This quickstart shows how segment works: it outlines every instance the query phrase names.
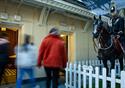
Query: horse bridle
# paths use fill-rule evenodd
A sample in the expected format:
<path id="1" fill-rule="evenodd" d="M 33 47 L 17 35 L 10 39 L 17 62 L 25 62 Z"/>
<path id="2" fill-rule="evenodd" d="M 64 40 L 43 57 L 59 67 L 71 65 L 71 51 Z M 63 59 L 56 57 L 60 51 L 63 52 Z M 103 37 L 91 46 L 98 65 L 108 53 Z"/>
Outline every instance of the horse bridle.
<path id="1" fill-rule="evenodd" d="M 103 48 L 99 47 L 98 46 L 95 42 L 94 38 L 95 39 L 93 36 L 93 41 L 94 51 L 97 53 L 96 47 L 97 49 L 106 50 L 107 50 L 111 48 L 113 44 L 113 41 L 111 36 L 111 43 L 107 48 Z M 101 36 L 100 34 L 98 38 L 98 41 Z M 99 44 L 99 41 L 98 42 Z"/>
<path id="2" fill-rule="evenodd" d="M 98 50 L 98 48 L 95 42 L 94 37 L 93 38 L 93 43 L 94 51 L 97 53 L 96 47 Z"/>

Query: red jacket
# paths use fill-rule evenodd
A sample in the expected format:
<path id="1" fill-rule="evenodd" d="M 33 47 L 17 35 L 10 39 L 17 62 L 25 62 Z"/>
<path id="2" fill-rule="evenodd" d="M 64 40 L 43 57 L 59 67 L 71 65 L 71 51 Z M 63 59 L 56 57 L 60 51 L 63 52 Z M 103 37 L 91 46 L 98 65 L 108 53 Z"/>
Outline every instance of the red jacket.
<path id="1" fill-rule="evenodd" d="M 51 67 L 62 68 L 66 67 L 66 63 L 67 59 L 66 54 L 66 50 L 64 44 L 64 42 L 59 36 L 55 35 L 50 35 L 52 34 L 49 35 L 46 37 L 45 38 L 40 46 L 38 58 L 38 66 L 42 66 L 40 65 L 43 64 L 43 66 L 47 67 Z"/>

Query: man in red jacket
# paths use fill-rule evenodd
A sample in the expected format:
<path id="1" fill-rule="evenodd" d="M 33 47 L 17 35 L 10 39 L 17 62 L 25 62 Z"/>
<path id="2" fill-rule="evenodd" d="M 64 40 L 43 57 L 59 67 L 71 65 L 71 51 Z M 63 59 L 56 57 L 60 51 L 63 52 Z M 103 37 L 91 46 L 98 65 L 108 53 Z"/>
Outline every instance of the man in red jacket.
<path id="1" fill-rule="evenodd" d="M 40 46 L 38 58 L 38 66 L 40 67 L 42 64 L 45 68 L 45 70 L 47 77 L 46 87 L 49 88 L 50 88 L 51 80 L 52 78 L 52 88 L 58 88 L 58 79 L 59 71 L 61 68 L 65 68 L 66 67 L 66 63 L 67 59 L 65 46 L 64 42 L 61 38 L 59 34 L 59 33 L 58 29 L 54 28 L 52 28 L 49 33 L 50 34 L 46 36 L 43 40 L 41 45 Z"/>

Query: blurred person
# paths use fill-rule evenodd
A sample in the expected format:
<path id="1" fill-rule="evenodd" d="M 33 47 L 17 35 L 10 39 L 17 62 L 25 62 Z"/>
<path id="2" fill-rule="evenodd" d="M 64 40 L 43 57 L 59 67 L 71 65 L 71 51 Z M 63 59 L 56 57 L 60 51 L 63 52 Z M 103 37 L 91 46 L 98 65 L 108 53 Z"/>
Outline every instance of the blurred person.
<path id="1" fill-rule="evenodd" d="M 37 56 L 36 49 L 35 45 L 31 44 L 31 40 L 29 39 L 31 39 L 30 35 L 25 35 L 24 42 L 22 45 L 16 47 L 15 49 L 17 57 L 16 63 L 17 65 L 18 72 L 17 77 L 16 88 L 21 88 L 22 81 L 25 73 L 27 73 L 30 78 L 31 85 L 32 87 L 30 88 L 34 88 L 35 86 L 34 70 L 34 66 L 35 68 L 37 61 L 36 63 L 37 59 L 36 60 Z"/>
<path id="2" fill-rule="evenodd" d="M 66 67 L 66 63 L 67 59 L 65 45 L 63 39 L 61 39 L 59 32 L 60 31 L 56 28 L 52 28 L 49 33 L 43 40 L 41 44 L 39 49 L 38 62 L 38 66 L 41 67 L 43 65 L 45 69 L 46 75 L 47 75 L 46 88 L 50 88 L 51 82 L 51 78 L 52 80 L 52 88 L 58 88 L 58 82 L 59 70 Z"/>
<path id="3" fill-rule="evenodd" d="M 9 42 L 7 36 L 7 34 L 5 33 L 0 33 L 0 84 L 1 84 L 3 76 L 4 76 L 5 68 L 8 63 L 9 55 Z"/>

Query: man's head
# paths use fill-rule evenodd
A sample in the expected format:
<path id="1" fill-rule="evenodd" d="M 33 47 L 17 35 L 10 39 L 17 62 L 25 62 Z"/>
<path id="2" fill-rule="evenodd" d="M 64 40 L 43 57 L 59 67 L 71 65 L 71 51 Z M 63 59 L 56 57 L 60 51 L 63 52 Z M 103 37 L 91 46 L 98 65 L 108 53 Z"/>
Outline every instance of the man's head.
<path id="1" fill-rule="evenodd" d="M 30 35 L 26 34 L 24 36 L 24 43 L 29 44 L 31 39 Z"/>
<path id="2" fill-rule="evenodd" d="M 58 29 L 54 27 L 55 28 L 53 28 L 48 32 L 51 34 L 56 35 L 60 35 L 60 34 Z"/>
<path id="3" fill-rule="evenodd" d="M 116 5 L 114 1 L 111 1 L 110 12 L 111 16 L 114 16 L 112 17 L 117 16 L 117 12 Z"/>

